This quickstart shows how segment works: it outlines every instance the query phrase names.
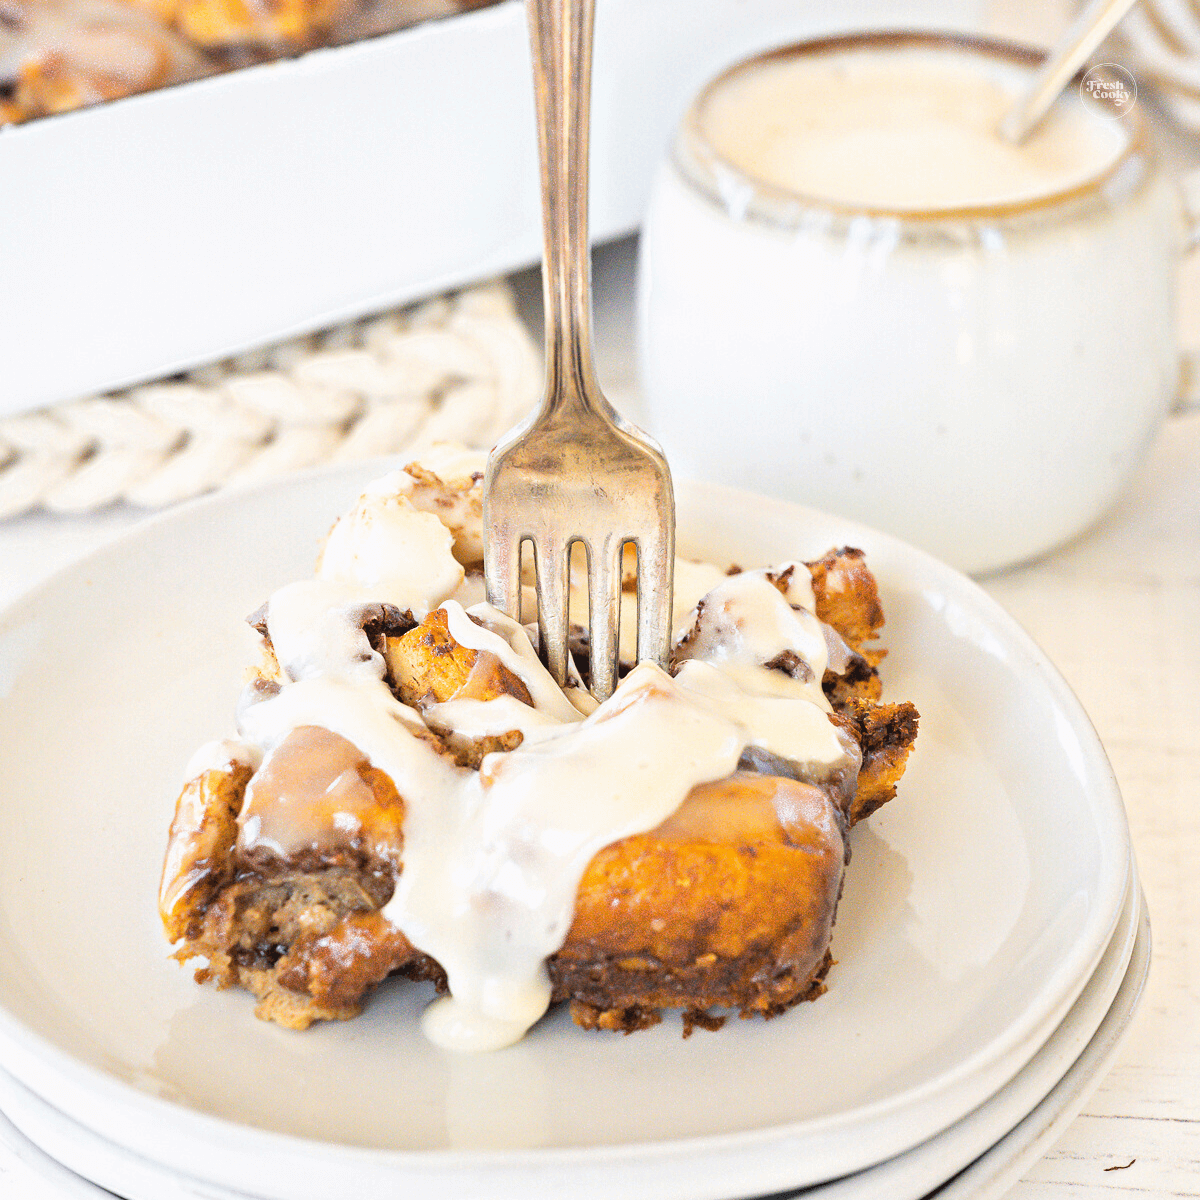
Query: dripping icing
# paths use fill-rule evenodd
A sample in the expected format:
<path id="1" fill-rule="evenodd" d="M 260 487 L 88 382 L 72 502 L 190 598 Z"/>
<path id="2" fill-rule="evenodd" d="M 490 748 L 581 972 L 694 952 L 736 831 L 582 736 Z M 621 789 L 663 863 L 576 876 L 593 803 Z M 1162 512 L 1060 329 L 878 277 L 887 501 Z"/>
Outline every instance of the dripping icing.
<path id="1" fill-rule="evenodd" d="M 580 689 L 560 690 L 546 671 L 525 628 L 485 603 L 461 605 L 465 572 L 452 550 L 476 542 L 463 503 L 451 509 L 462 528 L 434 530 L 437 515 L 409 499 L 420 491 L 391 479 L 373 485 L 335 526 L 322 553 L 316 579 L 288 585 L 270 597 L 267 631 L 289 683 L 249 695 L 240 709 L 238 755 L 256 768 L 297 730 L 313 726 L 330 731 L 390 778 L 404 802 L 403 865 L 382 915 L 445 969 L 451 994 L 430 1007 L 422 1026 L 432 1041 L 454 1049 L 495 1049 L 518 1040 L 549 1006 L 550 988 L 545 963 L 568 933 L 581 874 L 598 850 L 624 837 L 649 831 L 675 813 L 693 787 L 729 776 L 749 747 L 828 773 L 852 760 L 845 737 L 832 721 L 820 683 L 829 657 L 825 628 L 813 612 L 811 579 L 804 565 L 727 576 L 714 567 L 690 563 L 680 569 L 676 626 L 681 664 L 675 678 L 649 663 L 635 667 L 602 706 Z M 532 705 L 511 696 L 446 700 L 419 713 L 396 699 L 386 681 L 386 663 L 363 630 L 364 612 L 383 603 L 409 610 L 417 619 L 440 607 L 456 643 L 494 657 L 524 684 Z M 477 739 L 518 730 L 523 740 L 514 751 L 486 754 L 478 771 L 459 766 L 444 753 L 431 728 Z M 246 821 L 241 828 L 246 847 L 253 848 L 262 830 Z M 789 653 L 800 661 L 790 672 L 767 664 Z M 274 829 L 277 846 L 294 843 L 300 832 Z"/>

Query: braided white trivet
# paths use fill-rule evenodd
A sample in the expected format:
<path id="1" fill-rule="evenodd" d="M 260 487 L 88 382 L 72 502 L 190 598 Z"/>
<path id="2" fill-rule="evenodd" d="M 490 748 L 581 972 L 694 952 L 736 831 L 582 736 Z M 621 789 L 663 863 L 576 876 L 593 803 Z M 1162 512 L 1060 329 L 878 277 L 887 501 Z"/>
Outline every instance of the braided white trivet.
<path id="1" fill-rule="evenodd" d="M 145 507 L 161 507 L 220 487 L 268 479 L 311 465 L 419 449 L 435 441 L 454 440 L 485 449 L 532 407 L 543 378 L 539 355 L 517 314 L 507 282 L 499 281 L 269 347 L 168 380 L 0 420 L 0 519 L 38 507 L 65 513 L 84 512 L 119 501 Z"/>
<path id="2" fill-rule="evenodd" d="M 1118 30 L 1119 41 L 1133 55 L 1131 64 L 1140 82 L 1145 78 L 1157 85 L 1158 95 L 1175 119 L 1183 126 L 1195 132 L 1200 126 L 1200 0 L 1143 0 L 1142 5 L 1127 16 Z"/>

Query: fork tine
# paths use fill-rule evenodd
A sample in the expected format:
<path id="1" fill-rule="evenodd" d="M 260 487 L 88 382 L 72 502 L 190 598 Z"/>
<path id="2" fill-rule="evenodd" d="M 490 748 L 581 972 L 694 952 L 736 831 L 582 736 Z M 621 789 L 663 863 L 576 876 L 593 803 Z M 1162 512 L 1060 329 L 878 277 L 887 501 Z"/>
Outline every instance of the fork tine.
<path id="1" fill-rule="evenodd" d="M 505 528 L 494 531 L 493 535 L 485 539 L 485 582 L 487 601 L 492 605 L 519 622 L 521 618 L 521 553 L 522 539 Z"/>
<path id="2" fill-rule="evenodd" d="M 651 538 L 637 540 L 638 561 L 638 661 L 654 661 L 664 669 L 668 669 L 672 637 L 674 544 L 672 524 Z"/>
<path id="3" fill-rule="evenodd" d="M 569 584 L 569 546 L 547 540 L 541 543 L 534 541 L 539 635 L 542 657 L 550 673 L 560 686 L 565 686 L 567 669 L 569 615 L 568 610 Z"/>
<path id="4" fill-rule="evenodd" d="M 623 541 L 641 546 L 638 657 L 667 665 L 671 634 L 674 507 L 669 467 L 659 446 L 618 415 L 599 388 L 592 351 L 593 322 L 587 226 L 588 146 L 594 0 L 528 0 L 540 167 L 543 226 L 543 290 L 546 337 L 546 386 L 540 408 L 492 449 L 484 481 L 483 512 L 490 533 L 492 513 L 500 521 L 512 520 L 535 544 L 538 614 L 543 660 L 560 685 L 565 683 L 568 648 L 569 547 L 580 540 L 600 556 L 589 568 L 594 692 L 605 695 L 614 690 L 618 670 L 620 588 L 618 558 Z M 514 609 L 520 607 L 511 564 L 505 577 L 489 581 L 488 594 L 505 589 Z"/>
<path id="5" fill-rule="evenodd" d="M 591 678 L 591 690 L 599 701 L 606 700 L 615 689 L 618 672 L 618 644 L 620 623 L 622 539 L 611 536 L 604 539 L 600 549 L 593 553 L 589 545 L 589 599 Z"/>

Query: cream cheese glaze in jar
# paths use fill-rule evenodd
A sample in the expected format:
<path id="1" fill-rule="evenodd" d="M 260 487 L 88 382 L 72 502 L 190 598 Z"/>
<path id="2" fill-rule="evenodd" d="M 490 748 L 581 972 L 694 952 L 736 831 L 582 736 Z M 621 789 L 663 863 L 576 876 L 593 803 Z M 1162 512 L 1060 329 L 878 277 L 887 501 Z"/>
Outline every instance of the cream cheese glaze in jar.
<path id="1" fill-rule="evenodd" d="M 1174 399 L 1179 372 L 1175 322 L 1175 274 L 1185 237 L 1179 195 L 1157 163 L 1141 113 L 1105 120 L 1070 87 L 1026 146 L 1008 147 L 992 131 L 1039 61 L 1036 53 L 1004 44 L 921 34 L 865 34 L 793 46 L 740 63 L 710 84 L 692 104 L 657 178 L 643 235 L 639 281 L 639 367 L 648 425 L 681 471 L 817 505 L 882 527 L 973 573 L 996 569 L 1046 552 L 1092 524 L 1117 497 Z"/>

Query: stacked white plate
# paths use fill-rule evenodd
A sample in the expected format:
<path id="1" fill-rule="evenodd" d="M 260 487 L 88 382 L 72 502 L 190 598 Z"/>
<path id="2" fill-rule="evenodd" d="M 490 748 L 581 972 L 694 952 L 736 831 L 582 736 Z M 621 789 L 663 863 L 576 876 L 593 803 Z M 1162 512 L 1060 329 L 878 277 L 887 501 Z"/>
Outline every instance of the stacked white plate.
<path id="1" fill-rule="evenodd" d="M 625 1039 L 577 1030 L 560 1011 L 514 1048 L 489 1056 L 451 1056 L 423 1042 L 415 1018 L 430 994 L 416 985 L 383 986 L 361 1019 L 295 1034 L 255 1021 L 248 996 L 199 988 L 168 956 L 156 917 L 157 875 L 182 766 L 199 743 L 227 733 L 252 638 L 241 622 L 277 586 L 310 573 L 319 538 L 373 472 L 359 465 L 180 508 L 55 578 L 0 617 L 0 1105 L 10 1122 L 0 1135 L 82 1197 L 99 1185 L 131 1200 L 183 1197 L 323 1200 L 350 1195 L 517 1199 L 550 1190 L 563 1200 L 728 1200 L 812 1186 L 820 1200 L 997 1195 L 1075 1112 L 1107 1063 L 1141 993 L 1149 942 L 1121 800 L 1099 741 L 1060 675 L 1007 615 L 965 577 L 896 540 L 831 516 L 706 485 L 679 486 L 682 552 L 742 566 L 818 556 L 834 544 L 862 546 L 880 583 L 886 614 L 885 694 L 916 701 L 922 730 L 898 799 L 855 830 L 828 994 L 771 1022 L 739 1022 L 683 1040 L 674 1021 Z"/>

